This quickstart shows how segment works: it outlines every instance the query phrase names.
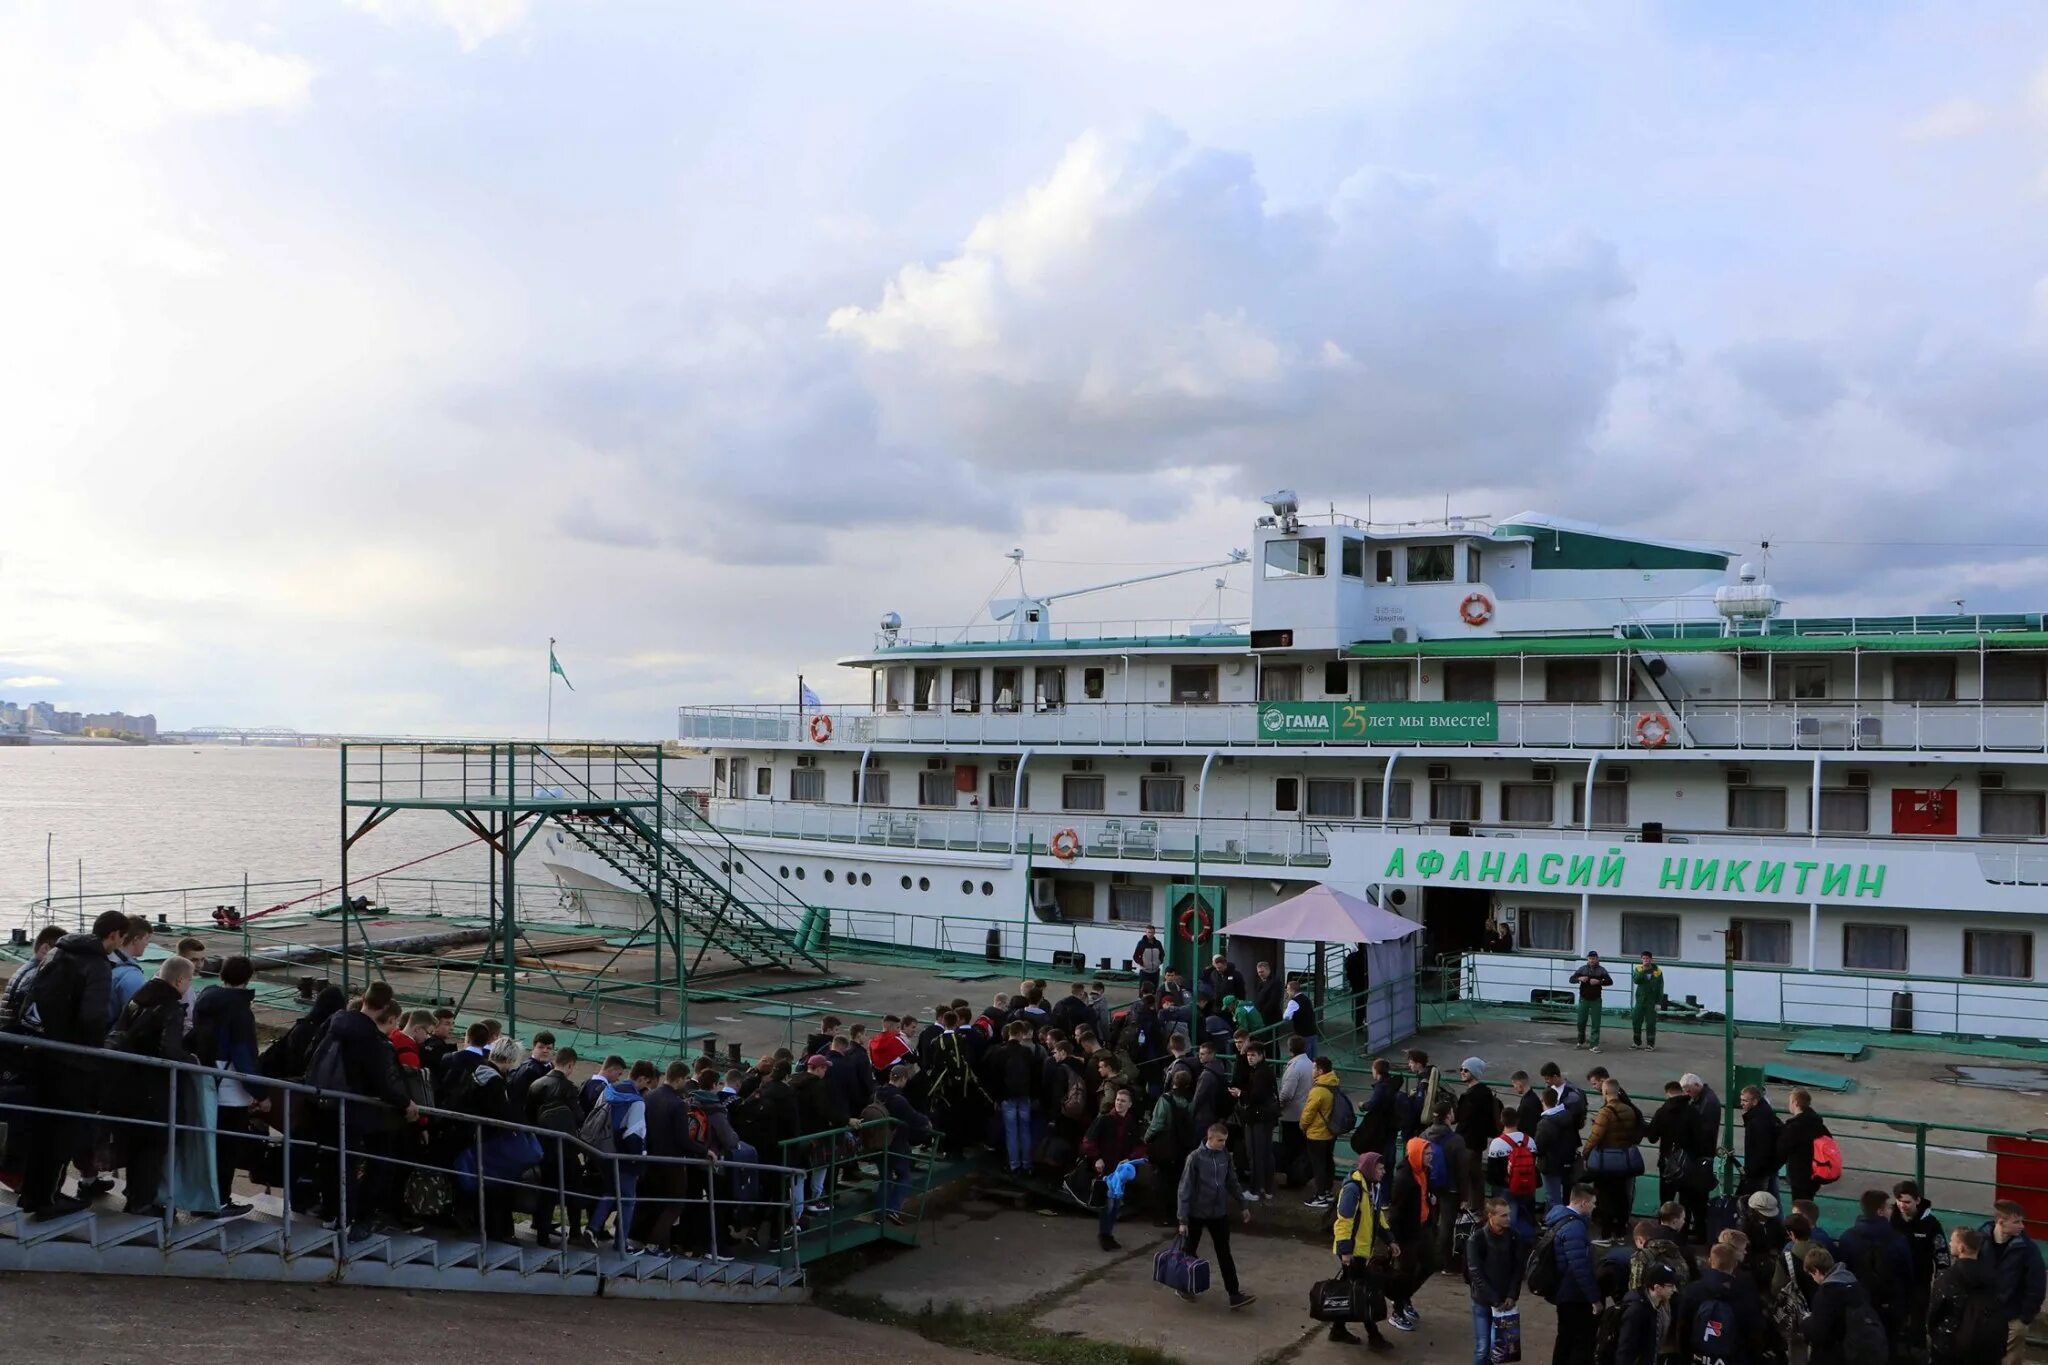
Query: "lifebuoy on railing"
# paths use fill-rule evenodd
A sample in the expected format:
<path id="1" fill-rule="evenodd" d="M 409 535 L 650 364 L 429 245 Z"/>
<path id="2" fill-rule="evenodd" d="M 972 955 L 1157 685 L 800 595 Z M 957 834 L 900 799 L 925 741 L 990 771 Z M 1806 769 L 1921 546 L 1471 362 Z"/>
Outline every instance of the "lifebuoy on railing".
<path id="1" fill-rule="evenodd" d="M 809 722 L 809 734 L 813 741 L 822 744 L 829 741 L 833 732 L 833 722 L 829 715 L 821 713 L 812 716 Z"/>
<path id="2" fill-rule="evenodd" d="M 1081 840 L 1076 829 L 1068 828 L 1059 831 L 1051 838 L 1050 849 L 1054 856 L 1064 861 L 1071 861 L 1079 856 L 1082 850 Z"/>
<path id="3" fill-rule="evenodd" d="M 1647 748 L 1661 748 L 1668 742 L 1672 734 L 1672 723 L 1660 713 L 1651 712 L 1639 715 L 1634 726 L 1635 737 L 1640 745 Z"/>
<path id="4" fill-rule="evenodd" d="M 1183 939 L 1191 943 L 1198 943 L 1209 936 L 1211 929 L 1211 921 L 1205 909 L 1198 904 L 1183 911 L 1178 918 L 1178 932 Z"/>
<path id="5" fill-rule="evenodd" d="M 1477 627 L 1485 624 L 1492 619 L 1494 612 L 1494 602 L 1484 594 L 1475 592 L 1465 597 L 1459 607 L 1460 617 L 1467 626 Z"/>

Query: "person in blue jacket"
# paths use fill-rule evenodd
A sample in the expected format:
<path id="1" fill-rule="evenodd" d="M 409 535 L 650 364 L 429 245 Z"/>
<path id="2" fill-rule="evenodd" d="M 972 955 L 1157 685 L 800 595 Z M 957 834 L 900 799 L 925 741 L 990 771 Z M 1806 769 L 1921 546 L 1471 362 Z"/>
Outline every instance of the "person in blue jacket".
<path id="1" fill-rule="evenodd" d="M 1558 1320 L 1551 1365 L 1593 1365 L 1602 1301 L 1594 1266 L 1590 1220 L 1598 1196 L 1592 1184 L 1580 1183 L 1571 1187 L 1568 1203 L 1552 1208 L 1546 1216 L 1546 1226 L 1554 1230 L 1552 1252 L 1557 1262 L 1559 1281 L 1553 1300 Z"/>
<path id="2" fill-rule="evenodd" d="M 2005 1306 L 2007 1322 L 2007 1361 L 2020 1360 L 2024 1351 L 2027 1330 L 2040 1313 L 2048 1293 L 2048 1278 L 2039 1249 L 2028 1236 L 2026 1211 L 2022 1205 L 2009 1199 L 1993 1203 L 1995 1218 L 1981 1227 L 1982 1257 L 1991 1262 L 1999 1294 Z"/>

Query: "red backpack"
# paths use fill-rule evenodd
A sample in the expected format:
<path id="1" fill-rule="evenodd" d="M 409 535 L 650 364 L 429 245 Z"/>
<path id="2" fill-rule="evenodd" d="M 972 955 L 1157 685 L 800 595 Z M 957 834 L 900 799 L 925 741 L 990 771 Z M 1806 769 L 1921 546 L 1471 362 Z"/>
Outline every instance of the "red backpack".
<path id="1" fill-rule="evenodd" d="M 1506 1173 L 1506 1187 L 1509 1194 L 1519 1196 L 1533 1195 L 1540 1185 L 1533 1142 L 1524 1135 L 1502 1137 L 1508 1146 Z"/>
<path id="2" fill-rule="evenodd" d="M 1832 1183 L 1840 1179 L 1843 1173 L 1843 1157 L 1840 1147 L 1832 1136 L 1824 1133 L 1814 1139 L 1811 1161 L 1812 1175 L 1815 1182 L 1823 1184 Z"/>

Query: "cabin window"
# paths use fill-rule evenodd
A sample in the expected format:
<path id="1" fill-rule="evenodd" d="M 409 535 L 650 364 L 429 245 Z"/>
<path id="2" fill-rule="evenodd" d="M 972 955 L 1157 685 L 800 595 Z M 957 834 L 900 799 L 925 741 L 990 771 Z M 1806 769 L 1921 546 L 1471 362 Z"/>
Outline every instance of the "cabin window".
<path id="1" fill-rule="evenodd" d="M 1091 667 L 1083 669 L 1084 694 L 1086 699 L 1098 701 L 1103 699 L 1105 691 L 1105 670 L 1101 667 Z"/>
<path id="2" fill-rule="evenodd" d="M 1574 912 L 1566 909 L 1525 907 L 1520 908 L 1518 919 L 1518 946 L 1525 950 L 1541 952 L 1569 952 L 1573 950 Z"/>
<path id="3" fill-rule="evenodd" d="M 1153 775 L 1142 778 L 1140 784 L 1140 810 L 1146 813 L 1179 815 L 1185 810 L 1185 777 Z"/>
<path id="4" fill-rule="evenodd" d="M 1633 958 L 1646 950 L 1661 958 L 1677 958 L 1680 950 L 1680 917 L 1675 914 L 1625 912 L 1620 915 L 1620 947 L 1623 958 Z"/>
<path id="5" fill-rule="evenodd" d="M 1496 668 L 1494 661 L 1487 659 L 1474 660 L 1445 660 L 1443 664 L 1443 681 L 1444 699 L 1448 701 L 1490 701 L 1495 699 Z"/>
<path id="6" fill-rule="evenodd" d="M 1395 564 L 1395 552 L 1391 549 L 1377 549 L 1374 554 L 1374 568 L 1373 583 L 1380 585 L 1392 585 L 1396 583 Z"/>
<path id="7" fill-rule="evenodd" d="M 731 799 L 740 799 L 744 797 L 745 767 L 743 760 L 736 757 L 731 760 L 726 789 L 727 796 Z"/>
<path id="8" fill-rule="evenodd" d="M 1153 889 L 1149 886 L 1133 885 L 1112 885 L 1109 889 L 1109 917 L 1112 921 L 1150 924 L 1152 918 Z"/>
<path id="9" fill-rule="evenodd" d="M 1902 925 L 1847 924 L 1843 928 L 1843 966 L 1846 971 L 1903 972 L 1907 969 L 1908 930 Z"/>
<path id="10" fill-rule="evenodd" d="M 1259 676 L 1260 700 L 1265 701 L 1291 701 L 1300 700 L 1302 695 L 1302 676 L 1300 667 L 1292 664 L 1262 665 Z"/>
<path id="11" fill-rule="evenodd" d="M 1386 785 L 1382 779 L 1368 778 L 1363 780 L 1361 808 L 1365 819 L 1412 820 L 1412 782 L 1403 778 Z M 1381 807 L 1383 791 L 1387 797 L 1387 810 L 1383 817 Z"/>
<path id="12" fill-rule="evenodd" d="M 885 669 L 885 709 L 892 712 L 900 711 L 911 697 L 911 670 L 899 665 Z"/>
<path id="13" fill-rule="evenodd" d="M 937 710 L 941 670 L 936 666 L 921 666 L 914 669 L 913 688 L 913 709 L 919 711 Z"/>
<path id="14" fill-rule="evenodd" d="M 2024 932 L 1980 930 L 1966 930 L 1964 936 L 1963 975 L 2028 980 L 2033 978 L 2033 934 Z"/>
<path id="15" fill-rule="evenodd" d="M 1819 811 L 1821 831 L 1835 833 L 1867 833 L 1869 829 L 1869 791 L 1865 789 L 1823 789 L 1820 795 Z"/>
<path id="16" fill-rule="evenodd" d="M 1300 779 L 1289 776 L 1276 778 L 1274 784 L 1274 810 L 1278 813 L 1298 813 L 1300 809 Z"/>
<path id="17" fill-rule="evenodd" d="M 862 782 L 862 771 L 858 768 L 853 775 L 853 799 L 856 804 L 871 806 L 886 806 L 890 804 L 889 773 L 880 767 L 876 756 L 870 755 L 865 770 L 865 783 Z"/>
<path id="18" fill-rule="evenodd" d="M 1412 671 L 1407 664 L 1390 662 L 1368 662 L 1360 665 L 1360 699 L 1366 701 L 1406 701 L 1410 699 L 1410 686 Z"/>
<path id="19" fill-rule="evenodd" d="M 1034 669 L 1034 692 L 1036 709 L 1041 712 L 1055 712 L 1064 709 L 1065 671 L 1063 667 L 1041 667 Z"/>
<path id="20" fill-rule="evenodd" d="M 951 709 L 957 713 L 971 713 L 979 710 L 981 693 L 981 671 L 977 669 L 953 669 L 952 676 Z"/>
<path id="21" fill-rule="evenodd" d="M 789 796 L 790 801 L 821 802 L 825 799 L 825 772 L 816 767 L 790 769 Z"/>
<path id="22" fill-rule="evenodd" d="M 1029 774 L 1020 775 L 1016 770 L 992 772 L 989 777 L 988 788 L 988 804 L 991 809 L 1029 808 Z"/>
<path id="23" fill-rule="evenodd" d="M 1786 830 L 1787 790 L 1781 787 L 1730 787 L 1728 791 L 1728 827 L 1732 829 L 1770 831 Z"/>
<path id="24" fill-rule="evenodd" d="M 1628 805 L 1629 784 L 1616 782 L 1596 782 L 1593 787 L 1592 823 L 1596 826 L 1622 826 L 1629 824 Z M 1583 825 L 1586 819 L 1585 802 L 1586 785 L 1582 782 L 1573 784 L 1572 809 L 1572 824 Z"/>
<path id="25" fill-rule="evenodd" d="M 1312 779 L 1307 779 L 1307 814 L 1316 817 L 1347 820 L 1355 818 L 1357 787 L 1352 779 Z"/>
<path id="26" fill-rule="evenodd" d="M 760 797 L 772 797 L 772 790 L 773 768 L 766 766 L 756 768 L 755 775 L 755 796 Z"/>
<path id="27" fill-rule="evenodd" d="M 1948 702 L 1956 699 L 1956 661 L 1953 657 L 1907 658 L 1894 658 L 1892 666 L 1893 699 L 1902 702 Z"/>
<path id="28" fill-rule="evenodd" d="M 1790 965 L 1792 961 L 1792 926 L 1790 921 L 1734 918 L 1730 920 L 1730 930 L 1735 939 L 1735 961 L 1766 965 Z"/>
<path id="29" fill-rule="evenodd" d="M 1003 713 L 1017 713 L 1021 708 L 1021 687 L 1022 669 L 1013 667 L 996 667 L 992 674 L 993 710 Z"/>
<path id="30" fill-rule="evenodd" d="M 1985 660 L 1983 695 L 1986 701 L 2021 702 L 2040 702 L 2048 699 L 2048 678 L 2044 678 L 2044 659 L 2038 655 L 1990 654 Z"/>
<path id="31" fill-rule="evenodd" d="M 1601 701 L 1601 685 L 1604 668 L 1602 661 L 1595 659 L 1551 659 L 1544 664 L 1545 701 L 1552 703 L 1594 703 Z"/>
<path id="32" fill-rule="evenodd" d="M 956 806 L 956 793 L 953 773 L 949 770 L 924 770 L 919 773 L 919 805 L 923 807 L 948 808 Z"/>
<path id="33" fill-rule="evenodd" d="M 1477 821 L 1480 817 L 1480 784 L 1476 782 L 1458 782 L 1447 781 L 1431 783 L 1431 821 Z"/>
<path id="34" fill-rule="evenodd" d="M 1532 783 L 1504 782 L 1501 786 L 1501 818 L 1504 823 L 1550 825 L 1554 816 L 1554 783 Z"/>
<path id="35" fill-rule="evenodd" d="M 1831 668 L 1826 661 L 1785 661 L 1777 665 L 1774 673 L 1778 698 L 1797 701 L 1806 700 L 1823 700 L 1828 697 Z"/>
<path id="36" fill-rule="evenodd" d="M 1339 660 L 1325 662 L 1323 677 L 1323 692 L 1329 696 L 1349 697 L 1350 692 L 1350 670 L 1347 662 Z"/>
<path id="37" fill-rule="evenodd" d="M 1176 704 L 1208 704 L 1217 701 L 1218 679 L 1217 665 L 1176 665 L 1171 668 L 1170 680 L 1172 699 Z"/>
<path id="38" fill-rule="evenodd" d="M 1423 583 L 1446 583 L 1455 581 L 1455 558 L 1453 545 L 1411 545 L 1407 551 L 1407 581 L 1412 584 Z"/>
<path id="39" fill-rule="evenodd" d="M 1055 879 L 1053 884 L 1055 901 L 1060 919 L 1071 922 L 1092 922 L 1095 918 L 1095 882 L 1077 879 Z"/>
<path id="40" fill-rule="evenodd" d="M 1323 577 L 1326 571 L 1324 538 L 1288 538 L 1269 541 L 1265 548 L 1264 576 L 1267 580 Z"/>
<path id="41" fill-rule="evenodd" d="M 2044 826 L 2044 810 L 2043 793 L 2035 792 L 1994 790 L 1980 792 L 1980 825 L 1982 834 L 2036 838 L 2048 833 Z"/>
<path id="42" fill-rule="evenodd" d="M 1482 581 L 1482 553 L 1477 547 L 1468 546 L 1466 550 L 1466 582 L 1476 584 Z"/>
<path id="43" fill-rule="evenodd" d="M 1105 809 L 1105 778 L 1098 774 L 1067 774 L 1062 779 L 1062 809 L 1068 811 L 1099 812 Z"/>
<path id="44" fill-rule="evenodd" d="M 1362 540 L 1346 536 L 1342 541 L 1342 553 L 1341 572 L 1346 578 L 1361 579 L 1364 575 L 1364 544 Z"/>

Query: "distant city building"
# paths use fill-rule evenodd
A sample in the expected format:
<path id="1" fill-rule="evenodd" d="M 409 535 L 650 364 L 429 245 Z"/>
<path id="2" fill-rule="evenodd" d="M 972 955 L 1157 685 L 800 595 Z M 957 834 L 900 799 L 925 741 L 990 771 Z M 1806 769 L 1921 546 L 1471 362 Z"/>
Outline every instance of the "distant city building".
<path id="1" fill-rule="evenodd" d="M 134 736 L 153 741 L 158 737 L 158 722 L 153 714 L 135 716 L 119 711 L 96 713 L 57 710 L 50 702 L 31 702 L 24 708 L 8 702 L 0 702 L 0 730 L 31 730 L 76 735 L 90 733 L 117 736 Z"/>
<path id="2" fill-rule="evenodd" d="M 57 729 L 55 708 L 48 702 L 33 702 L 28 705 L 26 712 L 26 721 L 28 728 L 36 730 L 53 731 Z"/>
<path id="3" fill-rule="evenodd" d="M 87 731 L 104 731 L 119 735 L 136 735 L 153 741 L 157 734 L 157 723 L 154 715 L 132 716 L 119 711 L 107 713 L 89 713 L 83 717 L 83 728 Z"/>

